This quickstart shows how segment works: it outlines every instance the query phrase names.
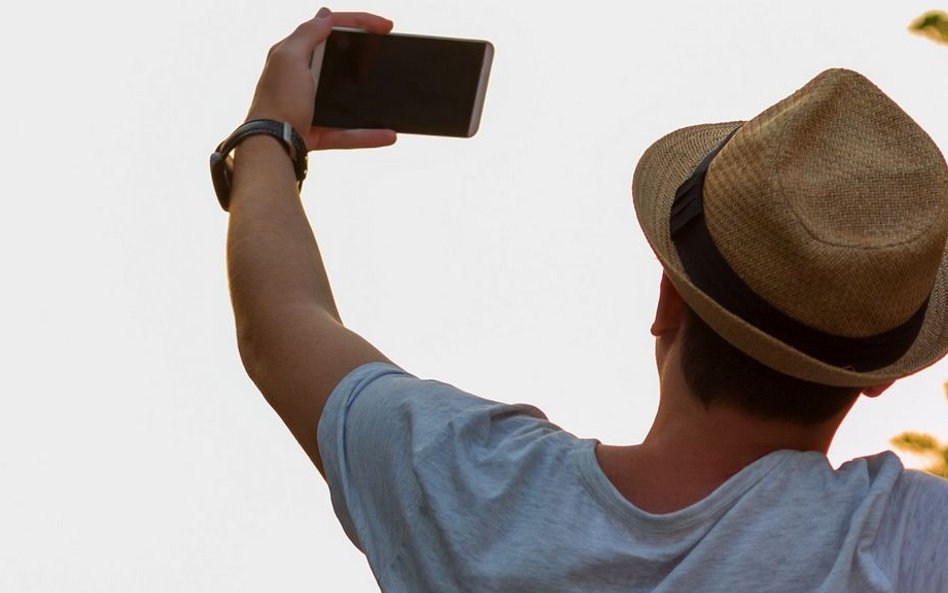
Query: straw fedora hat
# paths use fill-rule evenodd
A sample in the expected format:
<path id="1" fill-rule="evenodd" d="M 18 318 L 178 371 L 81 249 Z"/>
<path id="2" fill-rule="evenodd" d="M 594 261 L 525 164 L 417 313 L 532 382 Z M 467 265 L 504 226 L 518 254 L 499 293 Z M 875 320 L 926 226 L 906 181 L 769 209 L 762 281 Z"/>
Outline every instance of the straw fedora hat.
<path id="1" fill-rule="evenodd" d="M 725 340 L 767 366 L 795 377 L 823 384 L 860 387 L 881 384 L 911 374 L 941 359 L 948 350 L 948 166 L 934 142 L 907 114 L 866 78 L 850 70 L 836 69 L 823 72 L 795 93 L 748 121 L 700 125 L 677 130 L 655 142 L 640 159 L 632 181 L 633 200 L 639 223 L 669 278 L 689 306 Z"/>

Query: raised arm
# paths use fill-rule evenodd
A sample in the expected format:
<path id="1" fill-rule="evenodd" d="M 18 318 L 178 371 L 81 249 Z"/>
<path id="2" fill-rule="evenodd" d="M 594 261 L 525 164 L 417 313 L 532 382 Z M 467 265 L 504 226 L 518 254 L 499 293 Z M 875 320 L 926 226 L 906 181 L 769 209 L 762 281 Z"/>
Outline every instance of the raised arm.
<path id="1" fill-rule="evenodd" d="M 236 149 L 227 244 L 227 264 L 240 353 L 246 371 L 320 471 L 322 467 L 316 440 L 317 424 L 324 405 L 334 386 L 352 369 L 367 362 L 388 360 L 375 347 L 342 325 L 313 233 L 302 206 L 291 160 L 277 138 L 260 135 L 246 139 Z M 309 150 L 337 148 L 366 148 L 393 144 L 396 135 L 390 130 L 330 130 L 311 127 L 315 90 L 309 66 L 314 49 L 327 38 L 333 26 L 361 28 L 374 33 L 388 33 L 393 23 L 380 17 L 362 13 L 331 13 L 325 8 L 270 50 L 247 119 L 270 119 L 289 122 L 303 137 Z"/>

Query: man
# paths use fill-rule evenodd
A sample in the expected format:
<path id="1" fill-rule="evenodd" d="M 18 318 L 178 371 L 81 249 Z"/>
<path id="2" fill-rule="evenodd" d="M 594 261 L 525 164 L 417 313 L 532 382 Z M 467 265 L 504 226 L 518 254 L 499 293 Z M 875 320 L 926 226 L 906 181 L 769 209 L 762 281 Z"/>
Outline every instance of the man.
<path id="1" fill-rule="evenodd" d="M 534 407 L 484 401 L 445 384 L 414 378 L 342 325 L 298 192 L 306 150 L 384 146 L 396 140 L 392 131 L 312 129 L 311 54 L 336 25 L 387 33 L 393 24 L 377 16 L 323 10 L 271 50 L 248 119 L 287 122 L 303 137 L 294 139 L 286 126 L 253 123 L 223 147 L 224 154 L 239 143 L 231 183 L 215 183 L 229 212 L 228 262 L 240 351 L 247 371 L 328 482 L 335 511 L 352 542 L 364 552 L 381 587 L 387 591 L 948 591 L 948 485 L 937 478 L 905 470 L 891 452 L 852 461 L 834 471 L 824 456 L 835 432 L 858 395 L 877 396 L 892 382 L 939 360 L 948 348 L 948 258 L 948 169 L 936 145 L 900 108 L 861 75 L 841 69 L 824 72 L 797 92 L 748 121 L 686 127 L 659 140 L 641 157 L 633 181 L 633 200 L 640 224 L 665 270 L 653 330 L 661 385 L 659 409 L 650 433 L 640 446 L 616 447 L 579 439 L 553 425 Z"/>

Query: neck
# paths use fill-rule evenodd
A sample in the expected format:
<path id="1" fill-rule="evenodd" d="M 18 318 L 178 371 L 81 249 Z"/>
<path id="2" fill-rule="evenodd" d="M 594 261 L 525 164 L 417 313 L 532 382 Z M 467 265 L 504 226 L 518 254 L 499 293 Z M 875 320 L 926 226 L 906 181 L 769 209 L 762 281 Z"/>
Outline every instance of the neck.
<path id="1" fill-rule="evenodd" d="M 810 425 L 804 425 L 783 421 L 762 419 L 730 406 L 714 405 L 707 408 L 688 389 L 679 372 L 663 376 L 659 409 L 650 431 L 640 447 L 674 464 L 688 458 L 704 467 L 717 468 L 719 473 L 730 475 L 757 459 L 771 452 L 783 449 L 826 453 L 847 410 L 826 422 Z"/>
<path id="2" fill-rule="evenodd" d="M 660 406 L 650 432 L 640 445 L 625 447 L 601 446 L 597 453 L 608 477 L 628 499 L 644 510 L 657 513 L 674 511 L 699 501 L 747 465 L 774 451 L 785 449 L 826 453 L 847 410 L 830 420 L 816 425 L 800 425 L 788 422 L 760 419 L 732 407 L 712 405 L 709 409 L 688 390 L 674 356 L 660 364 L 661 390 Z"/>

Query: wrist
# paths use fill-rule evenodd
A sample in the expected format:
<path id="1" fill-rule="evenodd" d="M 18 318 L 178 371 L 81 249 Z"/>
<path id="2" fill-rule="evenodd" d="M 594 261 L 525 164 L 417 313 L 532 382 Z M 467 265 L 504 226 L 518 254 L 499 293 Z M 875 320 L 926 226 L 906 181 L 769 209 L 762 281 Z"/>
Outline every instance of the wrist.
<path id="1" fill-rule="evenodd" d="M 244 139 L 233 151 L 235 174 L 239 165 L 245 162 L 267 161 L 269 163 L 279 161 L 293 174 L 294 170 L 292 161 L 286 158 L 287 153 L 280 140 L 272 136 L 261 134 Z"/>
<path id="2" fill-rule="evenodd" d="M 270 183 L 297 185 L 296 177 L 293 162 L 287 158 L 287 153 L 281 142 L 272 136 L 260 135 L 245 139 L 233 152 L 233 187 L 232 194 L 236 192 L 237 188 L 245 183 L 248 178 L 256 177 L 265 178 Z"/>

